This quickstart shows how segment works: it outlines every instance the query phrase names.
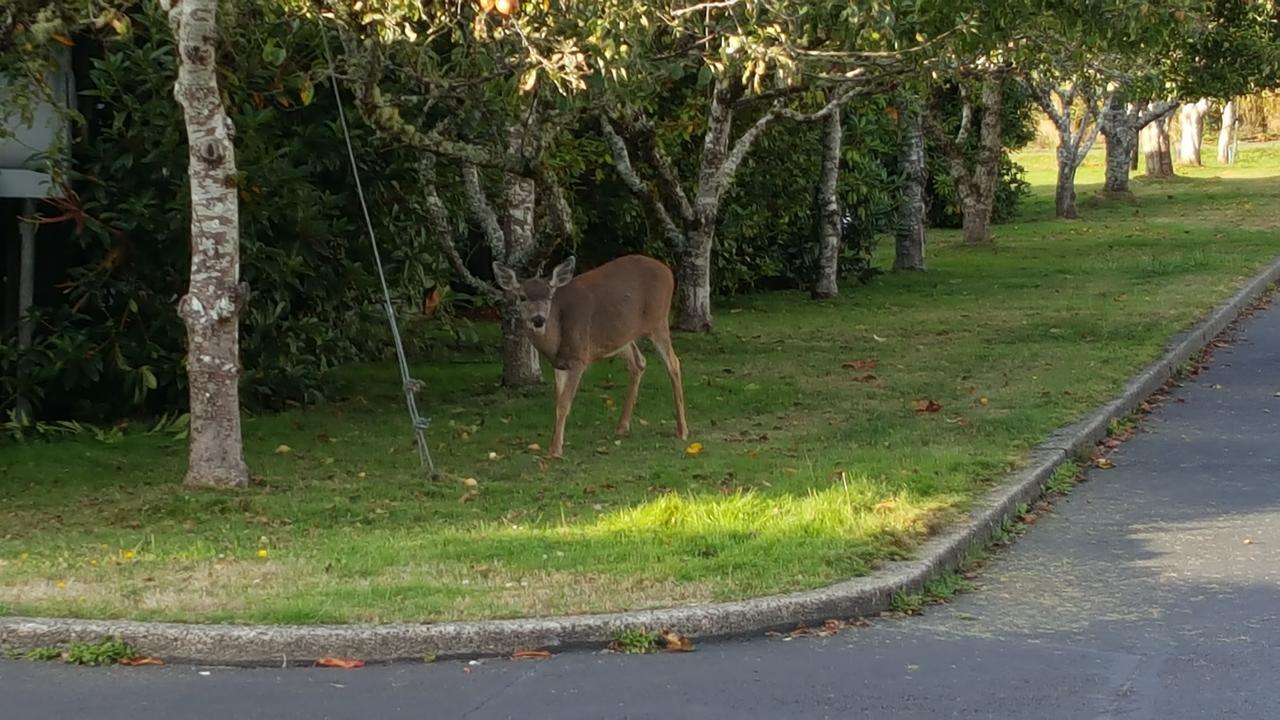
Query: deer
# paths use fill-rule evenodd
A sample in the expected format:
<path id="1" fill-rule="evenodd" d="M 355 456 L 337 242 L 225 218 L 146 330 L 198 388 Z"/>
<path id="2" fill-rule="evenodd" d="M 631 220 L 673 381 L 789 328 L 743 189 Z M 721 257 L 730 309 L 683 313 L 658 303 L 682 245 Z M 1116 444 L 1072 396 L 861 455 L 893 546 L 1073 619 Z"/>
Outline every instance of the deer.
<path id="1" fill-rule="evenodd" d="M 526 334 L 536 350 L 553 364 L 555 381 L 555 421 L 549 456 L 556 458 L 563 457 L 565 424 L 582 377 L 588 366 L 601 359 L 619 356 L 628 364 L 629 386 L 616 431 L 620 435 L 628 434 L 646 361 L 638 343 L 646 337 L 661 356 L 672 385 L 675 407 L 676 435 L 683 440 L 688 438 L 681 366 L 672 344 L 669 317 L 675 283 L 671 270 L 661 261 L 642 255 L 627 255 L 575 276 L 576 258 L 570 257 L 554 268 L 549 278 L 538 277 L 521 280 L 513 269 L 495 260 L 492 268 L 498 285 L 514 300 Z"/>

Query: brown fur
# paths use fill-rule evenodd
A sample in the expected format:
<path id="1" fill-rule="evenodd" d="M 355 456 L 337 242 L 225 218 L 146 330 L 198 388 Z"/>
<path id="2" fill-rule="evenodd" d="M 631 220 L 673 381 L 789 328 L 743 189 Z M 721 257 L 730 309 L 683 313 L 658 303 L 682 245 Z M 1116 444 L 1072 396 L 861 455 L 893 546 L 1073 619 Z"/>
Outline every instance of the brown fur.
<path id="1" fill-rule="evenodd" d="M 637 343 L 647 337 L 661 355 L 673 386 L 678 437 L 687 438 L 680 362 L 673 349 L 669 328 L 669 315 L 674 289 L 674 278 L 669 268 L 658 260 L 639 255 L 621 257 L 567 281 L 573 267 L 572 259 L 557 268 L 550 279 L 536 278 L 519 282 L 512 271 L 495 263 L 495 273 L 504 289 L 516 293 L 531 343 L 555 366 L 556 388 L 556 419 L 550 454 L 557 457 L 563 453 L 564 426 L 583 373 L 590 364 L 602 358 L 621 356 L 629 368 L 630 383 L 617 429 L 618 433 L 628 433 L 641 378 L 647 365 Z M 533 325 L 546 313 L 544 327 Z"/>

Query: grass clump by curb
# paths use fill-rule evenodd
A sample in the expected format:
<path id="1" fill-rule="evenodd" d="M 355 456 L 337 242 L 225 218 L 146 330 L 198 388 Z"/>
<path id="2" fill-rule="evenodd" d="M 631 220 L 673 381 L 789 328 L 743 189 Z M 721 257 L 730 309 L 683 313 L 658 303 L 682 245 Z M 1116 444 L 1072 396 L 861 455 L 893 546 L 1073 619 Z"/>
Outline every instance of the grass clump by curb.
<path id="1" fill-rule="evenodd" d="M 620 363 L 601 363 L 586 376 L 570 417 L 565 460 L 543 457 L 553 411 L 549 388 L 514 394 L 499 390 L 493 327 L 479 327 L 485 346 L 413 358 L 431 417 L 431 451 L 453 481 L 425 482 L 405 423 L 397 369 L 388 364 L 343 368 L 329 404 L 244 419 L 246 455 L 256 479 L 248 490 L 232 493 L 182 491 L 184 440 L 149 427 L 0 445 L 0 614 L 259 623 L 427 622 L 614 611 L 728 600 L 812 588 L 871 572 L 880 562 L 910 557 L 921 540 L 960 516 L 1048 434 L 1114 397 L 1136 370 L 1159 356 L 1169 337 L 1196 321 L 1279 253 L 1273 209 L 1280 201 L 1280 147 L 1248 148 L 1232 169 L 1206 167 L 1175 187 L 1135 181 L 1136 206 L 1102 207 L 1069 224 L 1052 219 L 1053 153 L 1023 155 L 1037 193 L 1017 221 L 998 227 L 996 248 L 965 248 L 955 231 L 931 231 L 930 272 L 880 275 L 833 302 L 812 303 L 799 291 L 751 295 L 721 303 L 714 335 L 678 337 L 692 436 L 686 443 L 674 438 L 670 389 L 660 370 L 646 374 L 630 436 L 612 435 L 626 391 L 627 371 Z M 1101 163 L 1092 158 L 1079 177 L 1082 193 L 1101 178 Z"/>
<path id="2" fill-rule="evenodd" d="M 104 638 L 96 642 L 76 641 L 64 648 L 53 646 L 45 646 L 35 647 L 28 650 L 9 653 L 10 658 L 39 662 L 46 662 L 58 660 L 68 664 L 87 666 L 106 666 L 120 664 L 143 657 L 135 647 L 120 639 L 112 636 Z M 161 664 L 157 661 L 147 658 L 145 663 L 133 664 Z"/>
<path id="3" fill-rule="evenodd" d="M 79 642 L 72 643 L 63 655 L 64 661 L 69 664 L 95 666 L 114 665 L 124 660 L 139 656 L 138 651 L 128 643 L 112 636 L 95 643 Z"/>
<path id="4" fill-rule="evenodd" d="M 47 646 L 33 648 L 24 653 L 17 655 L 22 659 L 32 661 L 43 662 L 57 660 L 62 658 L 63 652 L 60 648 Z"/>
<path id="5" fill-rule="evenodd" d="M 647 654 L 657 652 L 660 638 L 659 633 L 640 628 L 627 628 L 616 633 L 613 640 L 609 645 L 609 649 L 623 654 Z"/>

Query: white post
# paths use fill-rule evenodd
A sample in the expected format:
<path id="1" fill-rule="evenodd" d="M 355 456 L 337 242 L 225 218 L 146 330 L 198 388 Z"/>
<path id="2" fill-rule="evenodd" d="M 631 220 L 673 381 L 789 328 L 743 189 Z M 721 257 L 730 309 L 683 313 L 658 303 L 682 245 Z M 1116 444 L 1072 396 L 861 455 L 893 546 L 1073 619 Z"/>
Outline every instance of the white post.
<path id="1" fill-rule="evenodd" d="M 30 349 L 33 338 L 33 326 L 29 313 L 33 304 L 34 292 L 35 239 L 36 229 L 34 222 L 24 222 L 21 218 L 33 218 L 36 211 L 35 199 L 27 198 L 23 202 L 21 216 L 19 221 L 21 238 L 18 304 L 19 323 L 18 330 L 18 346 L 20 353 Z M 24 397 L 19 396 L 16 403 L 16 416 L 19 421 L 31 418 L 30 402 Z"/>

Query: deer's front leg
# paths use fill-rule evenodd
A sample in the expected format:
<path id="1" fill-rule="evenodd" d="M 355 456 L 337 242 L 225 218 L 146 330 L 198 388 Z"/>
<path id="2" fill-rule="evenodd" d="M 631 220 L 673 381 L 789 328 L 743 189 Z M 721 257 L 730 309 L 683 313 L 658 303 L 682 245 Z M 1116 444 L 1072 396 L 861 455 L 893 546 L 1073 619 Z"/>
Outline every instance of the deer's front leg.
<path id="1" fill-rule="evenodd" d="M 562 369 L 557 366 L 554 372 L 556 389 L 556 407 L 554 431 L 550 451 L 552 457 L 561 457 L 563 453 L 564 433 L 565 424 L 580 382 L 586 367 L 586 363 L 576 362 L 571 362 L 567 369 Z"/>

